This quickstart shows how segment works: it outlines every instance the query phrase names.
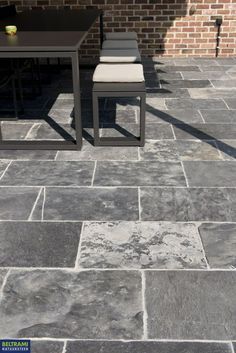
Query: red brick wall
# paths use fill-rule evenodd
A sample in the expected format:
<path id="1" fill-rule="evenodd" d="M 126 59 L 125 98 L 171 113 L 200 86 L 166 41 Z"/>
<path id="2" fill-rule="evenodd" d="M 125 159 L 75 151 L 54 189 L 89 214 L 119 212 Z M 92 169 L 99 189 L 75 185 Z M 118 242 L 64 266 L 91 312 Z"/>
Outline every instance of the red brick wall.
<path id="1" fill-rule="evenodd" d="M 50 8 L 66 6 L 73 8 L 85 8 L 88 6 L 96 6 L 105 10 L 104 23 L 105 31 L 114 31 L 133 30 L 137 32 L 139 37 L 139 47 L 143 55 L 152 56 L 214 56 L 215 54 L 217 28 L 215 26 L 215 18 L 220 16 L 223 20 L 220 48 L 220 56 L 236 56 L 236 0 L 123 0 L 17 0 L 12 2 L 17 4 L 19 10 L 27 8 Z M 99 28 L 98 24 L 91 31 L 83 48 L 83 56 L 95 56 L 98 54 Z M 196 6 L 196 12 L 190 16 L 190 7 Z M 4 4 L 12 1 L 0 0 L 0 4 Z"/>

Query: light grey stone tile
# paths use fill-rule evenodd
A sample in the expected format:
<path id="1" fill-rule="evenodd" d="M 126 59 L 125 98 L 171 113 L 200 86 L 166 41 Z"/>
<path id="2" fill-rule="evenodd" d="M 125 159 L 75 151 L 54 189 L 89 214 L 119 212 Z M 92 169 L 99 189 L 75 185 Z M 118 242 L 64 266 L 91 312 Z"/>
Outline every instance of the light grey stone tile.
<path id="1" fill-rule="evenodd" d="M 236 298 L 235 294 L 236 278 L 236 272 L 228 272 L 188 271 L 150 271 L 146 273 L 146 304 L 148 315 L 148 326 L 149 338 L 162 339 L 174 339 L 193 340 L 191 339 L 226 340 L 235 339 L 236 335 L 236 325 L 235 318 Z"/>
<path id="2" fill-rule="evenodd" d="M 159 81 L 160 80 L 168 81 L 177 80 L 182 80 L 182 76 L 180 72 L 175 72 L 177 71 L 173 72 L 174 71 L 170 72 L 165 72 L 165 68 L 164 70 L 157 70 L 158 74 Z"/>
<path id="3" fill-rule="evenodd" d="M 217 64 L 222 65 L 236 65 L 236 61 L 235 58 L 218 58 L 216 59 L 217 63 Z"/>
<path id="4" fill-rule="evenodd" d="M 136 341 L 131 342 L 111 341 L 68 341 L 67 348 L 67 353 L 147 353 L 145 352 L 152 353 L 232 353 L 231 348 L 229 343 L 219 343 L 211 342 L 213 343 L 199 342 L 170 342 Z"/>
<path id="5" fill-rule="evenodd" d="M 35 187 L 0 187 L 0 220 L 27 220 L 30 214 L 32 208 L 39 192 L 39 188 Z"/>
<path id="6" fill-rule="evenodd" d="M 234 98 L 226 98 L 225 101 L 229 108 L 232 109 L 236 109 L 236 99 Z"/>
<path id="7" fill-rule="evenodd" d="M 6 274 L 7 274 L 7 270 L 3 269 L 0 269 L 0 289 L 2 285 Z"/>
<path id="8" fill-rule="evenodd" d="M 215 65 L 219 65 L 219 64 L 216 59 L 208 58 L 193 58 L 193 61 L 195 65 L 198 64 L 196 65 L 204 66 Z"/>
<path id="9" fill-rule="evenodd" d="M 190 88 L 189 91 L 191 98 L 198 99 L 203 99 L 222 98 L 230 98 L 235 96 L 236 92 L 233 91 L 235 90 L 229 89 L 225 89 L 221 88 L 217 89 L 213 88 L 204 88 L 200 89 L 194 88 Z"/>
<path id="10" fill-rule="evenodd" d="M 219 99 L 194 99 L 188 98 L 190 99 L 167 99 L 165 100 L 167 108 L 170 109 L 207 109 L 211 110 L 222 109 L 227 109 L 227 107 L 223 100 Z"/>
<path id="11" fill-rule="evenodd" d="M 62 353 L 63 351 L 64 342 L 60 341 L 49 341 L 43 340 L 39 341 L 35 340 L 32 340 L 31 343 L 31 349 L 32 353 Z"/>
<path id="12" fill-rule="evenodd" d="M 187 66 L 181 65 L 170 65 L 172 66 L 166 65 L 157 65 L 156 68 L 158 73 L 164 74 L 167 73 L 184 72 L 188 71 L 193 72 L 200 72 L 200 70 L 198 66 L 193 66 L 185 65 Z"/>
<path id="13" fill-rule="evenodd" d="M 219 71 L 228 73 L 228 71 L 230 72 L 234 67 L 235 66 L 228 64 L 230 65 L 213 65 L 205 66 L 201 66 L 201 71 L 206 72 L 210 72 L 208 71 L 213 72 L 211 71 L 216 72 L 218 73 Z"/>
<path id="14" fill-rule="evenodd" d="M 232 88 L 236 89 L 236 79 L 229 79 L 227 80 L 213 80 L 211 81 L 214 86 L 214 87 L 219 88 Z M 235 93 L 236 95 L 236 92 Z"/>
<path id="15" fill-rule="evenodd" d="M 236 187 L 236 163 L 233 161 L 197 161 L 199 162 L 193 161 L 184 161 L 184 167 L 188 182 L 190 187 L 200 186 L 219 187 Z"/>
<path id="16" fill-rule="evenodd" d="M 145 109 L 151 109 L 151 108 L 163 110 L 166 110 L 165 99 L 163 98 L 147 98 L 146 100 L 147 108 Z"/>
<path id="17" fill-rule="evenodd" d="M 100 121 L 104 124 L 121 123 L 137 123 L 137 117 L 136 110 L 132 109 L 126 109 L 128 110 L 121 109 L 123 110 L 113 110 L 105 111 L 100 114 Z"/>
<path id="18" fill-rule="evenodd" d="M 0 160 L 0 180 L 9 163 L 9 161 Z"/>
<path id="19" fill-rule="evenodd" d="M 186 67 L 189 66 L 195 66 L 196 64 L 196 62 L 194 62 L 193 58 L 174 58 L 173 65 Z"/>
<path id="20" fill-rule="evenodd" d="M 104 127 L 102 130 L 101 136 L 106 137 L 111 137 L 134 136 L 139 136 L 140 132 L 140 129 L 139 124 L 127 124 L 123 125 L 116 126 L 112 125 Z M 157 124 L 155 123 L 151 124 L 147 123 L 145 129 L 145 135 L 147 139 L 159 139 L 157 140 L 166 139 L 174 139 L 173 133 L 170 125 L 168 124 L 160 124 L 162 123 Z"/>
<path id="21" fill-rule="evenodd" d="M 233 348 L 235 352 L 236 350 L 236 342 L 233 342 Z M 233 351 L 233 353 L 234 353 L 234 352 Z"/>
<path id="22" fill-rule="evenodd" d="M 47 124 L 43 123 L 44 124 L 35 124 L 27 136 L 27 140 L 73 140 L 75 137 L 75 131 L 74 127 L 71 126 L 71 124 L 61 124 L 53 127 Z"/>
<path id="23" fill-rule="evenodd" d="M 146 222 L 116 222 L 114 223 L 86 223 L 83 232 L 83 241 L 81 245 L 81 250 L 79 263 L 79 267 L 88 268 L 156 268 L 161 269 L 205 268 L 206 266 L 197 228 L 194 224 L 189 224 Z"/>
<path id="24" fill-rule="evenodd" d="M 199 227 L 199 231 L 201 236 L 205 252 L 208 262 L 211 268 L 236 268 L 236 224 L 231 223 L 219 224 L 215 224 L 209 223 L 207 224 L 203 224 Z"/>
<path id="25" fill-rule="evenodd" d="M 236 123 L 236 110 L 201 110 L 201 113 L 206 123 Z"/>
<path id="26" fill-rule="evenodd" d="M 20 140 L 24 139 L 29 131 L 33 125 L 33 123 L 22 123 L 14 122 L 16 123 L 8 122 L 2 122 L 1 124 L 0 135 L 2 135 L 2 139 L 5 140 Z"/>
<path id="27" fill-rule="evenodd" d="M 154 160 L 163 162 L 164 161 L 177 161 L 179 160 L 179 156 L 177 147 L 176 142 L 175 140 L 169 141 L 164 141 L 146 140 L 145 145 L 144 147 L 140 147 L 139 149 L 140 155 L 140 159 L 143 160 Z"/>
<path id="28" fill-rule="evenodd" d="M 0 326 L 0 337 L 33 337 L 103 339 L 141 339 L 143 331 L 142 312 L 141 275 L 136 271 L 84 271 L 79 273 L 68 271 L 41 271 L 13 271 L 8 278 L 0 308 L 1 319 Z"/>
<path id="29" fill-rule="evenodd" d="M 146 111 L 146 120 L 147 124 L 150 123 L 170 123 L 174 124 L 181 123 L 200 123 L 204 122 L 200 114 L 197 110 L 185 109 L 187 110 L 174 110 L 176 109 L 165 111 L 160 111 L 156 109 L 149 109 L 149 107 Z"/>
<path id="30" fill-rule="evenodd" d="M 182 124 L 174 125 L 174 129 L 175 135 L 177 139 L 198 139 L 205 140 L 232 139 L 236 139 L 236 124 L 230 124 L 219 123 L 215 124 L 190 124 L 192 125 Z"/>
<path id="31" fill-rule="evenodd" d="M 97 146 L 95 147 L 87 141 L 83 141 L 83 146 L 81 151 L 59 151 L 56 158 L 58 160 L 72 161 L 87 160 L 138 160 L 138 147 L 111 147 L 113 146 L 105 147 L 101 147 Z"/>
<path id="32" fill-rule="evenodd" d="M 180 80 L 172 80 L 174 81 L 162 80 L 161 82 L 161 86 L 162 88 L 171 90 L 173 88 L 188 88 L 186 89 L 193 88 L 198 88 L 212 87 L 212 85 L 210 81 L 208 80 L 194 79 L 196 80 L 191 79 L 187 80 L 188 79 Z M 192 73 L 186 73 L 184 74 L 188 74 L 192 75 Z M 197 76 L 200 73 L 196 73 Z"/>
<path id="33" fill-rule="evenodd" d="M 50 185 L 59 186 L 87 186 L 91 185 L 94 168 L 94 162 L 90 161 L 20 161 L 13 161 L 0 181 L 0 185 L 10 185 L 33 186 L 46 186 Z"/>
<path id="34" fill-rule="evenodd" d="M 138 220 L 138 190 L 134 188 L 69 188 L 46 188 L 46 197 L 44 211 L 44 220 L 97 220 L 101 221 L 124 220 Z"/>
<path id="35" fill-rule="evenodd" d="M 139 109 L 140 104 L 140 100 L 137 96 L 137 98 L 133 97 L 134 98 L 130 97 L 131 98 L 107 98 L 106 101 L 105 106 L 105 110 L 109 110 L 107 111 L 114 110 L 135 110 Z"/>
<path id="36" fill-rule="evenodd" d="M 43 222 L 0 222 L 0 267 L 74 267 L 79 243 L 81 227 L 81 223 L 71 222 L 72 223 L 60 222 L 53 222 L 49 223 Z"/>
<path id="37" fill-rule="evenodd" d="M 135 185 L 140 186 L 166 186 L 170 185 L 179 186 L 186 186 L 185 178 L 181 164 L 178 162 L 169 162 L 147 161 L 140 161 L 134 162 L 130 161 L 124 162 L 107 162 L 98 162 L 95 173 L 94 184 L 96 186 L 131 186 Z"/>
<path id="38" fill-rule="evenodd" d="M 235 160 L 236 158 L 236 140 L 221 140 L 223 141 L 218 141 L 216 142 L 222 156 L 224 160 Z"/>
<path id="39" fill-rule="evenodd" d="M 0 159 L 5 160 L 3 159 L 12 160 L 54 160 L 55 157 L 57 152 L 55 151 L 32 150 L 0 150 Z"/>
<path id="40" fill-rule="evenodd" d="M 231 221 L 235 220 L 235 213 L 234 208 L 236 200 L 236 195 L 232 195 L 232 200 L 228 199 L 231 192 L 235 189 L 199 188 L 154 188 L 142 187 L 140 192 L 141 198 L 141 220 L 158 221 Z"/>
<path id="41" fill-rule="evenodd" d="M 203 72 L 184 72 L 182 73 L 184 80 L 229 80 L 230 78 L 225 72 L 219 71 L 208 71 Z"/>
<path id="42" fill-rule="evenodd" d="M 165 98 L 190 98 L 190 96 L 187 88 L 175 87 L 175 85 L 172 86 L 164 85 L 163 84 L 162 88 L 147 88 L 146 95 L 147 99 L 156 98 L 162 99 Z M 170 83 L 172 82 L 174 81 L 170 81 Z M 181 86 L 181 84 L 178 85 Z M 182 86 L 185 87 L 185 85 Z"/>

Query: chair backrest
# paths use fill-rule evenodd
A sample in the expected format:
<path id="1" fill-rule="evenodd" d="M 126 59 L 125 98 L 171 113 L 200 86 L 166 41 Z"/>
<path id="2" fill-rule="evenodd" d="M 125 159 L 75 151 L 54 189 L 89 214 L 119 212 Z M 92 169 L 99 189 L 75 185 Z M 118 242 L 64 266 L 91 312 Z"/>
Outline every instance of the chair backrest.
<path id="1" fill-rule="evenodd" d="M 4 19 L 8 17 L 12 16 L 16 14 L 16 7 L 13 3 L 13 5 L 11 5 L 0 7 L 0 19 Z"/>

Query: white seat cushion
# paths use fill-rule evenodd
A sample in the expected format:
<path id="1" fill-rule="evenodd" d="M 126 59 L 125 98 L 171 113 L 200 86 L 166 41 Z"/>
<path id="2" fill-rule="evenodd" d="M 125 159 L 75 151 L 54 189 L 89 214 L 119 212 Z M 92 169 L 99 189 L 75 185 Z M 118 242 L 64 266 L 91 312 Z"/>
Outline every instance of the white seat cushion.
<path id="1" fill-rule="evenodd" d="M 113 63 L 128 63 L 139 62 L 141 61 L 141 57 L 139 51 L 136 49 L 122 49 L 118 50 L 102 49 L 100 53 L 100 62 Z"/>
<path id="2" fill-rule="evenodd" d="M 138 46 L 137 41 L 133 40 L 106 40 L 103 42 L 102 49 L 138 49 Z"/>
<path id="3" fill-rule="evenodd" d="M 108 40 L 138 40 L 138 37 L 136 32 L 114 32 L 110 33 L 107 33 L 105 34 L 105 38 Z"/>
<path id="4" fill-rule="evenodd" d="M 93 77 L 93 81 L 96 82 L 114 82 L 112 83 L 119 82 L 143 82 L 144 80 L 143 67 L 141 64 L 99 64 L 96 68 Z"/>

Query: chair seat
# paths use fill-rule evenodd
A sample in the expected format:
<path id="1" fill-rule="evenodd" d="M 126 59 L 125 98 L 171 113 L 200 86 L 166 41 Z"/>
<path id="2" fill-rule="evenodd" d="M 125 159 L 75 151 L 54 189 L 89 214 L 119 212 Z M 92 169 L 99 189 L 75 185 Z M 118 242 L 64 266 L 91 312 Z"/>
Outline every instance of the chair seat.
<path id="1" fill-rule="evenodd" d="M 93 82 L 114 82 L 112 83 L 119 82 L 143 82 L 144 80 L 143 67 L 141 64 L 99 64 L 96 68 L 93 77 Z"/>
<path id="2" fill-rule="evenodd" d="M 136 32 L 113 32 L 111 33 L 106 33 L 105 36 L 106 40 L 138 40 L 138 37 Z"/>
<path id="3" fill-rule="evenodd" d="M 106 40 L 103 42 L 102 49 L 138 49 L 138 46 L 137 41 L 133 40 Z"/>
<path id="4" fill-rule="evenodd" d="M 110 49 L 102 49 L 100 53 L 100 62 L 109 63 L 128 63 L 139 62 L 141 61 L 141 57 L 139 51 L 136 49 L 122 49 L 118 50 Z"/>

